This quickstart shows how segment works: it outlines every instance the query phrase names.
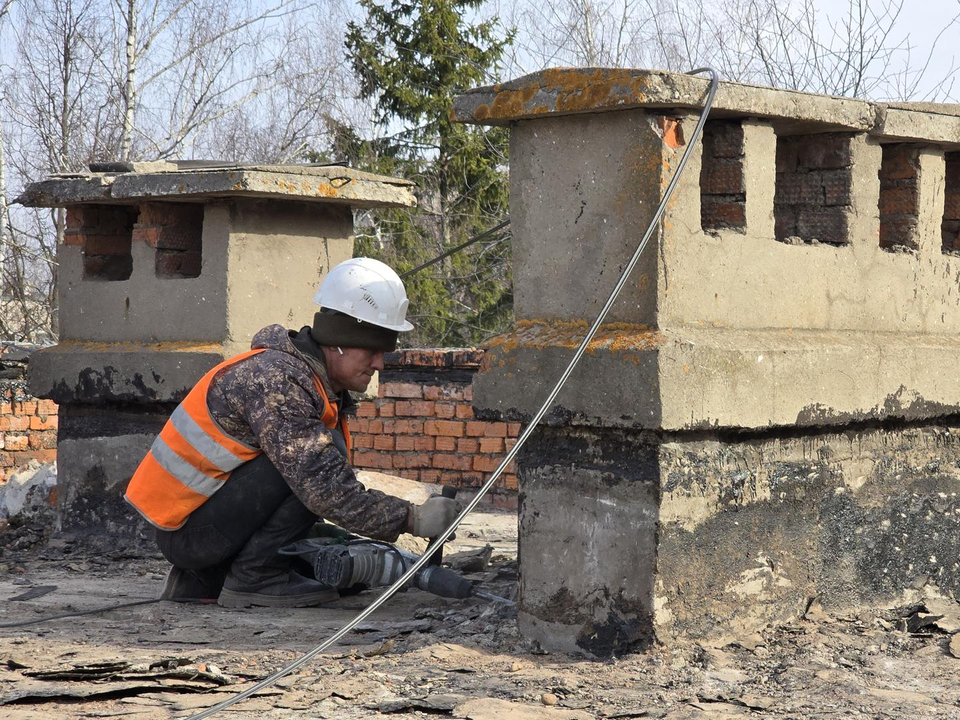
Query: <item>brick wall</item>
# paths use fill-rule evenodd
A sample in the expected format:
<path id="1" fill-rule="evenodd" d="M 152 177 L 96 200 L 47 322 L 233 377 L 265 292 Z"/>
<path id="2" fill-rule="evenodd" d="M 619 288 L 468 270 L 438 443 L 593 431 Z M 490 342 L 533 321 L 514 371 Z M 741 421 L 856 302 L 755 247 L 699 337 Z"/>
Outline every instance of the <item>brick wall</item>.
<path id="1" fill-rule="evenodd" d="M 39 400 L 29 395 L 26 383 L 26 370 L 30 352 L 33 348 L 8 344 L 0 344 L 0 483 L 4 482 L 20 468 L 33 459 L 43 462 L 55 461 L 58 423 L 58 409 L 56 404 L 48 400 Z"/>
<path id="2" fill-rule="evenodd" d="M 897 144 L 883 146 L 881 166 L 879 173 L 880 185 L 880 192 L 878 204 L 880 221 L 880 247 L 890 250 L 905 249 L 914 250 L 918 248 L 917 230 L 919 210 L 919 187 L 920 147 L 913 145 Z"/>
<path id="3" fill-rule="evenodd" d="M 472 407 L 472 381 L 484 354 L 479 350 L 406 350 L 388 354 L 381 377 L 377 400 L 363 403 L 351 425 L 353 440 L 353 462 L 356 467 L 388 473 L 424 482 L 445 484 L 465 489 L 477 488 L 499 464 L 506 450 L 513 446 L 520 432 L 520 424 L 475 420 Z M 517 480 L 514 467 L 509 466 L 492 493 L 495 506 L 516 507 Z"/>
<path id="4" fill-rule="evenodd" d="M 701 226 L 706 231 L 714 231 L 723 229 L 744 230 L 746 226 L 746 187 L 744 175 L 744 140 L 743 129 L 739 121 L 716 120 L 706 123 L 703 134 L 703 149 L 700 184 L 701 190 Z"/>
<path id="5" fill-rule="evenodd" d="M 84 279 L 114 281 L 128 280 L 132 272 L 132 240 L 137 239 L 156 249 L 155 271 L 158 278 L 191 278 L 200 276 L 202 261 L 202 235 L 203 205 L 198 203 L 166 203 L 144 203 L 138 206 L 79 205 L 68 208 L 64 244 L 80 246 L 83 252 Z"/>
<path id="6" fill-rule="evenodd" d="M 942 247 L 944 252 L 953 253 L 960 253 L 960 152 L 945 153 L 945 204 L 942 225 Z"/>
<path id="7" fill-rule="evenodd" d="M 851 210 L 852 162 L 850 146 L 852 135 L 845 133 L 823 133 L 825 134 L 778 137 L 776 153 L 776 183 L 774 204 L 775 232 L 777 240 L 788 242 L 817 242 L 838 245 L 850 244 L 848 221 Z"/>

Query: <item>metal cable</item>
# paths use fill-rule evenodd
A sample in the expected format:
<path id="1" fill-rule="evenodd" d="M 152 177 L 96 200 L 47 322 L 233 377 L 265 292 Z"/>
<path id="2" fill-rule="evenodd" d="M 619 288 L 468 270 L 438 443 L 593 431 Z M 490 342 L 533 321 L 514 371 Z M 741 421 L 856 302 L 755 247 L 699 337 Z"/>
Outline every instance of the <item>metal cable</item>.
<path id="1" fill-rule="evenodd" d="M 713 68 L 706 67 L 693 70 L 686 74 L 710 73 L 711 79 L 703 111 L 689 142 L 642 239 L 600 312 L 580 344 L 567 367 L 545 401 L 497 468 L 458 517 L 435 541 L 438 545 L 446 541 L 490 489 L 529 438 L 551 406 L 583 355 L 622 290 L 651 237 L 682 174 L 692 149 L 696 145 L 713 104 L 719 81 L 718 75 Z M 429 554 L 424 554 L 409 570 L 372 603 L 332 636 L 300 658 L 250 688 L 210 708 L 192 716 L 187 720 L 201 720 L 229 707 L 263 689 L 297 669 L 334 644 L 383 605 L 429 561 Z"/>
<path id="2" fill-rule="evenodd" d="M 465 242 L 450 249 L 428 261 L 399 275 L 403 279 L 437 263 L 449 256 L 454 254 L 477 242 L 486 238 L 509 226 L 510 222 L 509 216 L 504 221 L 493 227 L 486 230 Z"/>

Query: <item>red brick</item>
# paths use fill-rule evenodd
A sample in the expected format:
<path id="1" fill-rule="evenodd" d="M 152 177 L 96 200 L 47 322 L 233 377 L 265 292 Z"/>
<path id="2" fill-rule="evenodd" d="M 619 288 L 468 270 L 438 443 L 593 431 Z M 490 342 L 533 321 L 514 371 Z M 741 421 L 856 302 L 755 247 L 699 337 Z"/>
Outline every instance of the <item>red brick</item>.
<path id="1" fill-rule="evenodd" d="M 432 401 L 418 400 L 396 400 L 395 412 L 397 416 L 414 417 L 432 417 L 434 414 L 434 404 Z"/>
<path id="2" fill-rule="evenodd" d="M 35 459 L 39 462 L 44 463 L 56 461 L 57 457 L 57 451 L 54 449 L 46 449 L 42 450 L 31 451 L 25 455 L 27 456 L 23 458 L 23 462 L 27 462 L 31 459 Z"/>
<path id="3" fill-rule="evenodd" d="M 917 216 L 907 215 L 887 215 L 881 217 L 879 243 L 880 247 L 886 249 L 901 248 L 918 249 L 917 227 L 918 221 Z"/>
<path id="4" fill-rule="evenodd" d="M 63 240 L 63 244 L 69 246 L 84 247 L 86 240 L 86 234 L 68 230 L 64 233 Z"/>
<path id="5" fill-rule="evenodd" d="M 432 469 L 422 469 L 419 474 L 419 478 L 420 482 L 429 483 L 439 483 L 444 476 L 445 475 L 438 470 Z"/>
<path id="6" fill-rule="evenodd" d="M 129 236 L 103 235 L 88 235 L 84 247 L 84 253 L 91 255 L 129 255 L 131 251 L 131 241 Z"/>
<path id="7" fill-rule="evenodd" d="M 522 428 L 521 423 L 508 423 L 508 436 L 512 437 L 516 437 L 520 435 Z"/>
<path id="8" fill-rule="evenodd" d="M 418 435 L 424 433 L 424 422 L 420 420 L 406 419 L 392 419 L 394 420 L 374 421 L 370 421 L 379 423 L 381 425 L 379 432 L 384 432 L 389 435 Z"/>
<path id="9" fill-rule="evenodd" d="M 896 145 L 883 145 L 882 150 L 882 159 L 879 174 L 880 181 L 916 179 L 919 171 L 919 150 L 916 146 Z"/>
<path id="10" fill-rule="evenodd" d="M 484 424 L 485 425 L 484 432 L 484 437 L 497 437 L 502 438 L 508 436 L 508 425 L 503 422 L 489 422 Z"/>
<path id="11" fill-rule="evenodd" d="M 798 145 L 799 163 L 801 167 L 816 169 L 832 169 L 851 166 L 852 162 L 850 150 L 851 142 L 851 134 L 834 134 L 828 133 L 809 136 L 795 136 L 790 139 Z"/>
<path id="12" fill-rule="evenodd" d="M 737 229 L 746 227 L 745 210 L 745 202 L 739 199 L 731 199 L 737 196 L 702 196 L 701 211 L 701 225 L 705 230 Z"/>
<path id="13" fill-rule="evenodd" d="M 28 416 L 10 415 L 0 416 L 0 431 L 21 430 L 25 430 L 29 429 L 30 420 Z"/>
<path id="14" fill-rule="evenodd" d="M 29 447 L 32 449 L 51 449 L 56 448 L 57 442 L 56 434 L 47 432 L 49 433 L 32 433 L 29 437 Z"/>
<path id="15" fill-rule="evenodd" d="M 428 435 L 439 435 L 453 437 L 462 437 L 464 434 L 464 422 L 443 420 L 440 421 L 432 420 L 424 422 L 424 432 Z"/>
<path id="16" fill-rule="evenodd" d="M 516 444 L 518 442 L 518 438 L 514 437 L 510 438 L 509 437 L 504 440 L 505 446 L 505 450 L 508 451 L 512 449 Z"/>
<path id="17" fill-rule="evenodd" d="M 431 452 L 435 450 L 436 444 L 436 438 L 431 436 L 414 437 L 415 449 L 420 452 Z"/>
<path id="18" fill-rule="evenodd" d="M 435 454 L 432 458 L 432 467 L 453 470 L 471 470 L 471 457 L 453 454 Z"/>
<path id="19" fill-rule="evenodd" d="M 423 397 L 423 390 L 421 385 L 411 383 L 389 382 L 389 383 L 380 383 L 379 394 L 381 398 L 394 398 L 419 399 Z"/>
<path id="20" fill-rule="evenodd" d="M 395 446 L 395 438 L 387 435 L 382 435 L 374 437 L 374 447 L 376 450 L 387 451 L 393 451 Z"/>
<path id="21" fill-rule="evenodd" d="M 97 206 L 70 206 L 66 208 L 66 216 L 65 221 L 67 229 L 78 229 L 88 227 L 92 228 L 97 226 L 99 221 L 99 216 Z"/>
<path id="22" fill-rule="evenodd" d="M 462 394 L 462 400 L 469 402 L 473 400 L 473 393 L 472 386 L 468 386 L 463 387 Z"/>
<path id="23" fill-rule="evenodd" d="M 473 469 L 484 472 L 492 472 L 502 463 L 502 458 L 496 457 L 476 456 L 472 458 Z M 515 460 L 506 467 L 505 472 L 515 472 Z"/>
<path id="24" fill-rule="evenodd" d="M 434 404 L 434 413 L 437 418 L 446 419 L 451 419 L 455 417 L 455 411 L 456 407 L 454 403 L 444 402 L 438 402 Z"/>
<path id="25" fill-rule="evenodd" d="M 950 220 L 960 219 L 960 187 L 952 191 L 948 188 L 945 194 L 944 218 Z"/>
<path id="26" fill-rule="evenodd" d="M 504 473 L 498 480 L 498 484 L 501 484 L 503 488 L 510 490 L 517 490 L 518 488 L 517 476 L 514 474 Z"/>
<path id="27" fill-rule="evenodd" d="M 161 228 L 157 226 L 150 226 L 136 225 L 132 231 L 132 241 L 137 242 L 141 242 L 151 247 L 156 248 L 158 244 L 160 237 Z"/>
<path id="28" fill-rule="evenodd" d="M 163 227 L 160 231 L 156 247 L 162 249 L 185 251 L 201 251 L 201 226 L 196 226 L 180 224 L 173 226 Z"/>
<path id="29" fill-rule="evenodd" d="M 54 402 L 50 400 L 39 400 L 37 404 L 37 413 L 41 415 L 49 415 L 58 414 L 58 405 Z M 0 413 L 4 412 L 2 403 L 0 405 Z"/>
<path id="30" fill-rule="evenodd" d="M 377 452 L 355 452 L 353 455 L 353 464 L 358 467 L 363 468 L 368 468 L 391 469 L 393 466 L 391 455 Z"/>
<path id="31" fill-rule="evenodd" d="M 456 410 L 455 414 L 456 418 L 461 419 L 472 419 L 474 415 L 473 409 L 471 405 L 463 404 L 461 403 L 456 406 Z"/>
<path id="32" fill-rule="evenodd" d="M 672 149 L 677 149 L 681 147 L 685 144 L 681 122 L 678 118 L 659 116 L 656 119 L 660 133 L 664 143 Z"/>
<path id="33" fill-rule="evenodd" d="M 477 439 L 469 438 L 462 438 L 457 440 L 457 451 L 466 454 L 474 454 L 478 452 L 480 444 Z"/>
<path id="34" fill-rule="evenodd" d="M 888 214 L 907 214 L 916 215 L 918 210 L 918 188 L 914 185 L 897 187 L 881 188 L 879 202 L 879 210 L 881 215 Z"/>
<path id="35" fill-rule="evenodd" d="M 34 416 L 30 418 L 30 429 L 39 431 L 58 428 L 58 416 L 51 416 L 45 419 L 38 416 Z"/>
<path id="36" fill-rule="evenodd" d="M 374 445 L 374 436 L 367 434 L 352 434 L 351 438 L 352 442 L 352 446 L 355 450 L 372 449 Z"/>
<path id="37" fill-rule="evenodd" d="M 399 475 L 404 478 L 412 480 L 419 480 L 420 471 L 415 469 L 407 469 L 399 471 Z"/>
<path id="38" fill-rule="evenodd" d="M 442 452 L 452 452 L 457 450 L 457 440 L 453 437 L 441 436 L 436 438 L 436 450 Z"/>
<path id="39" fill-rule="evenodd" d="M 457 385 L 450 384 L 446 385 L 432 385 L 424 386 L 423 391 L 423 398 L 433 400 L 460 400 L 464 399 L 464 387 Z"/>
<path id="40" fill-rule="evenodd" d="M 13 405 L 9 402 L 2 402 L 0 405 L 0 415 L 8 415 L 13 413 Z"/>
<path id="41" fill-rule="evenodd" d="M 466 432 L 467 436 L 477 437 L 485 435 L 485 432 L 487 423 L 482 421 L 470 421 L 466 423 Z"/>
<path id="42" fill-rule="evenodd" d="M 731 158 L 742 157 L 744 153 L 743 142 L 743 131 L 741 123 L 737 121 L 714 120 L 707 123 L 704 128 L 703 135 L 703 141 L 704 153 L 715 158 Z"/>
<path id="43" fill-rule="evenodd" d="M 479 452 L 484 453 L 502 453 L 504 450 L 504 440 L 498 437 L 485 437 L 479 440 Z"/>
<path id="44" fill-rule="evenodd" d="M 4 436 L 4 448 L 8 451 L 19 451 L 28 449 L 29 445 L 29 438 L 25 435 L 14 435 L 8 434 Z"/>
<path id="45" fill-rule="evenodd" d="M 395 417 L 395 402 L 391 401 L 379 401 L 379 416 L 382 418 L 391 418 Z"/>
<path id="46" fill-rule="evenodd" d="M 400 435 L 395 437 L 395 450 L 401 452 L 417 450 L 416 443 L 416 437 Z"/>
<path id="47" fill-rule="evenodd" d="M 6 452 L 0 452 L 0 467 L 8 468 L 13 467 L 14 463 L 14 457 L 10 453 Z"/>
<path id="48" fill-rule="evenodd" d="M 377 416 L 377 409 L 373 402 L 362 402 L 357 409 L 356 417 L 361 418 L 369 418 Z"/>
<path id="49" fill-rule="evenodd" d="M 703 164 L 700 180 L 701 192 L 708 195 L 729 194 L 738 194 L 746 192 L 742 160 L 732 158 L 710 159 Z"/>

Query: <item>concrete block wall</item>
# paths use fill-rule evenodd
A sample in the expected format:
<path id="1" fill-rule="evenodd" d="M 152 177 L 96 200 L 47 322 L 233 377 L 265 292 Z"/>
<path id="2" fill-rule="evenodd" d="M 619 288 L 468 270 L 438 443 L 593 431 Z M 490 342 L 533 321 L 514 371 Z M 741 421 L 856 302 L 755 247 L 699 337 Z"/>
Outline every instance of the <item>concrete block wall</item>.
<path id="1" fill-rule="evenodd" d="M 423 482 L 448 485 L 464 490 L 465 495 L 482 484 L 517 440 L 521 428 L 519 423 L 481 420 L 474 417 L 472 380 L 483 359 L 483 351 L 459 349 L 435 349 L 431 350 L 404 350 L 388 354 L 381 374 L 377 399 L 360 404 L 358 415 L 350 424 L 354 444 L 353 461 L 354 467 L 393 474 Z M 503 474 L 489 497 L 495 507 L 516 508 L 517 475 L 512 463 Z"/>

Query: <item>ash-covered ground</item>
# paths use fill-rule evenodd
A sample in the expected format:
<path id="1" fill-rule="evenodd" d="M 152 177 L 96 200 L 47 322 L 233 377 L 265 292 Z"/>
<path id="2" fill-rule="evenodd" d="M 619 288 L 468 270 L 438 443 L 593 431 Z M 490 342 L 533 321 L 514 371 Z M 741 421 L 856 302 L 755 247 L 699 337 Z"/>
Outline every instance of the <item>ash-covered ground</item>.
<path id="1" fill-rule="evenodd" d="M 920 588 L 915 606 L 864 611 L 853 617 L 830 617 L 814 603 L 804 618 L 745 637 L 730 637 L 711 643 L 686 642 L 604 662 L 542 652 L 519 636 L 513 610 L 477 600 L 450 601 L 413 590 L 401 593 L 337 647 L 261 693 L 222 712 L 225 718 L 289 718 L 444 717 L 501 720 L 509 718 L 708 718 L 744 715 L 765 717 L 960 718 L 960 658 L 960 636 L 960 604 L 924 596 Z M 226 610 L 213 605 L 152 604 L 0 631 L 0 716 L 11 719 L 113 717 L 152 718 L 187 717 L 224 700 L 315 647 L 366 606 L 372 596 L 363 593 L 323 608 Z M 159 557 L 117 552 L 92 553 L 35 527 L 6 527 L 0 534 L 0 623 L 22 622 L 62 612 L 155 598 L 167 567 Z M 467 567 L 465 573 L 492 593 L 513 597 L 516 591 L 516 517 L 506 513 L 476 513 L 447 550 L 447 559 Z M 484 569 L 474 569 L 487 554 L 491 560 Z"/>

